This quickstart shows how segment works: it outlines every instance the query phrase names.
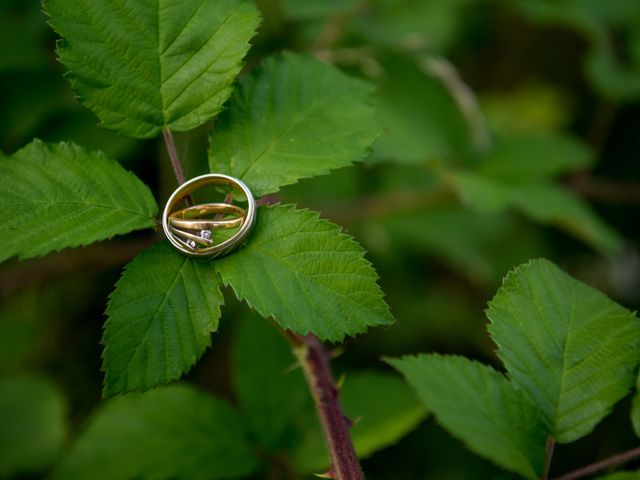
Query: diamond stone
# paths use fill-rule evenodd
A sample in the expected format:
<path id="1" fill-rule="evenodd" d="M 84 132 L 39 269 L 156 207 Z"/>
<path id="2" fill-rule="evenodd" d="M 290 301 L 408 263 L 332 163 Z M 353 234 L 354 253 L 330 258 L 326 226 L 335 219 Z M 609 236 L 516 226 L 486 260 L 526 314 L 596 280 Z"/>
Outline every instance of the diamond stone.
<path id="1" fill-rule="evenodd" d="M 187 242 L 190 247 L 194 249 L 196 248 L 196 242 L 194 240 L 190 240 Z"/>
<path id="2" fill-rule="evenodd" d="M 212 234 L 211 230 L 202 230 L 200 233 L 201 238 L 208 240 L 210 240 L 212 236 Z"/>

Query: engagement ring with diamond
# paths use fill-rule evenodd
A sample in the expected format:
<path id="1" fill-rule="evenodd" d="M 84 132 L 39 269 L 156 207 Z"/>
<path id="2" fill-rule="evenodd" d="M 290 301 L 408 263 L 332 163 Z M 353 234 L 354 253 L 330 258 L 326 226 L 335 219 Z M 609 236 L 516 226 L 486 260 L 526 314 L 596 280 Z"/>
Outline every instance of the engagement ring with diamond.
<path id="1" fill-rule="evenodd" d="M 189 180 L 176 189 L 167 202 L 163 212 L 162 221 L 163 230 L 167 238 L 174 247 L 183 254 L 194 257 L 218 257 L 226 254 L 245 241 L 255 222 L 256 210 L 255 200 L 249 188 L 240 180 L 223 174 L 207 174 Z M 204 203 L 180 209 L 175 209 L 181 202 L 185 201 L 195 192 L 209 186 L 215 188 L 219 194 L 223 189 L 224 201 L 215 203 Z M 235 200 L 241 205 L 231 203 Z M 223 230 L 230 232 L 224 235 Z"/>

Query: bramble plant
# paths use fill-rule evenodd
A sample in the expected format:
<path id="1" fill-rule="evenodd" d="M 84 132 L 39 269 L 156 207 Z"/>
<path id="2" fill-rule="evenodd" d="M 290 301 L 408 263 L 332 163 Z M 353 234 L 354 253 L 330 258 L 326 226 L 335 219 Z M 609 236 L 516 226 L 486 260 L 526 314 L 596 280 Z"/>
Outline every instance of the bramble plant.
<path id="1" fill-rule="evenodd" d="M 634 388 L 640 363 L 640 322 L 634 313 L 544 258 L 539 258 L 540 235 L 530 224 L 553 227 L 605 257 L 621 254 L 623 239 L 563 178 L 582 175 L 594 166 L 597 153 L 575 137 L 560 133 L 552 98 L 542 120 L 500 115 L 517 97 L 479 102 L 452 65 L 440 55 L 461 27 L 456 20 L 472 0 L 342 2 L 218 0 L 44 0 L 44 10 L 57 37 L 56 55 L 76 96 L 110 136 L 96 149 L 69 142 L 33 140 L 10 154 L 0 153 L 0 262 L 21 261 L 100 242 L 118 252 L 111 267 L 127 262 L 109 296 L 101 339 L 102 397 L 97 407 L 70 426 L 66 402 L 56 386 L 43 378 L 11 374 L 3 365 L 0 384 L 0 479 L 45 474 L 57 480 L 301 478 L 312 475 L 343 480 L 364 479 L 361 460 L 412 435 L 421 449 L 409 448 L 389 470 L 391 478 L 423 478 L 406 456 L 420 456 L 426 438 L 414 432 L 429 416 L 476 455 L 490 461 L 464 478 L 517 478 L 548 480 L 565 452 L 556 447 L 586 438 Z M 159 200 L 191 177 L 205 173 L 224 173 L 248 184 L 259 205 L 255 227 L 242 247 L 220 258 L 202 260 L 180 255 L 161 234 Z M 609 102 L 639 98 L 640 36 L 627 18 L 640 19 L 640 8 L 620 5 L 610 16 L 568 0 L 559 6 L 543 0 L 520 0 L 511 7 L 539 24 L 563 25 L 584 34 L 589 46 L 585 63 L 590 85 Z M 482 300 L 497 287 L 486 311 L 489 336 L 473 339 L 492 366 L 460 355 L 408 354 L 426 326 L 410 322 L 435 304 L 456 335 L 466 335 L 456 322 L 468 288 L 480 288 Z M 371 331 L 378 369 L 351 368 L 334 377 L 332 366 L 337 344 Z M 365 249 L 348 233 L 316 212 L 287 201 L 328 205 L 321 214 L 346 223 L 391 272 L 401 272 L 389 285 L 405 323 L 397 326 Z M 139 178 L 117 161 L 118 145 L 128 139 L 164 142 L 158 173 L 144 162 Z M 462 289 L 420 284 L 421 260 L 398 252 L 427 252 L 464 278 Z M 0 364 L 22 356 L 22 330 L 11 323 L 11 307 L 0 312 Z M 638 447 L 556 477 L 570 480 L 603 473 L 640 457 Z M 611 56 L 609 27 L 629 32 L 631 61 L 624 67 Z M 640 437 L 640 396 L 635 391 L 626 425 Z M 257 31 L 285 31 L 293 25 L 288 41 L 257 42 Z M 48 313 L 44 294 L 27 298 L 36 320 Z M 640 472 L 627 471 L 598 477 L 609 480 L 640 479 Z M 172 179 L 159 185 L 141 180 L 163 176 L 164 164 L 171 165 Z M 224 377 L 204 381 L 212 357 Z M 427 45 L 412 35 L 423 28 L 435 32 Z M 142 239 L 128 250 L 114 236 Z M 457 478 L 454 466 L 432 478 Z M 358 167 L 364 182 L 351 177 Z M 483 108 L 494 113 L 488 125 Z"/>
<path id="2" fill-rule="evenodd" d="M 211 343 L 211 334 L 217 330 L 223 299 L 221 285 L 228 285 L 241 300 L 288 332 L 313 392 L 325 431 L 334 474 L 339 478 L 354 478 L 361 473 L 349 438 L 347 421 L 338 405 L 326 353 L 317 339 L 336 342 L 374 326 L 390 325 L 393 321 L 376 281 L 377 277 L 359 244 L 315 213 L 287 205 L 262 206 L 251 240 L 240 251 L 214 262 L 181 257 L 163 241 L 141 253 L 127 266 L 109 300 L 103 338 L 104 397 L 149 389 L 178 379 L 190 369 Z M 52 25 L 61 37 L 57 52 L 82 103 L 92 110 L 104 126 L 139 139 L 164 134 L 178 181 L 185 181 L 172 138 L 172 131 L 191 131 L 221 113 L 260 19 L 252 3 L 240 0 L 193 1 L 153 8 L 145 1 L 122 3 L 52 0 L 44 4 Z M 267 60 L 241 82 L 210 138 L 209 162 L 213 172 L 231 174 L 250 185 L 255 195 L 264 196 L 304 177 L 322 174 L 362 158 L 379 133 L 371 104 L 371 87 L 313 59 L 285 53 Z M 151 476 L 193 478 L 201 467 L 206 478 L 232 478 L 250 475 L 259 465 L 234 411 L 226 404 L 185 387 L 175 387 L 134 398 L 113 401 L 95 420 L 53 476 L 61 478 L 127 478 Z M 51 145 L 36 141 L 2 162 L 3 222 L 11 237 L 3 246 L 3 258 L 17 255 L 23 259 L 153 226 L 158 208 L 149 189 L 114 160 L 71 144 Z M 151 442 L 142 441 L 126 422 L 118 425 L 114 448 L 100 458 L 86 458 L 86 446 L 101 429 L 112 427 L 110 417 L 130 412 L 157 429 Z M 25 241 L 29 233 L 21 219 L 26 209 L 31 223 L 48 232 L 37 241 Z M 181 440 L 167 449 L 158 447 L 175 427 L 184 429 Z M 175 461 L 179 452 L 200 452 L 184 464 Z M 202 442 L 199 429 L 211 429 Z"/>

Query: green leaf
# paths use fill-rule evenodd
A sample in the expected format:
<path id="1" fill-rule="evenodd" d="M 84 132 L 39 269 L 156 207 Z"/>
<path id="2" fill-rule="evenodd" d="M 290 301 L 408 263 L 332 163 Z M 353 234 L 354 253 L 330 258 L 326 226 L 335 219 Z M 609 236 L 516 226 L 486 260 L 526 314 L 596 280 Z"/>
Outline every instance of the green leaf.
<path id="1" fill-rule="evenodd" d="M 498 347 L 498 354 L 504 363 L 513 381 L 528 394 L 542 412 L 547 426 L 554 438 L 561 443 L 571 442 L 589 433 L 602 418 L 608 414 L 616 402 L 627 395 L 634 381 L 634 371 L 640 360 L 640 322 L 633 313 L 623 308 L 596 290 L 574 279 L 547 260 L 534 260 L 517 268 L 505 277 L 503 285 L 490 303 L 487 314 L 491 322 L 489 330 Z"/>
<path id="2" fill-rule="evenodd" d="M 247 441 L 240 417 L 228 403 L 184 385 L 175 385 L 164 388 L 160 388 L 141 394 L 132 394 L 108 400 L 95 414 L 54 473 L 53 478 L 61 480 L 90 479 L 94 480 L 165 479 L 203 480 L 241 478 L 254 471 L 258 463 L 252 447 Z"/>
<path id="3" fill-rule="evenodd" d="M 485 176 L 506 184 L 524 184 L 553 177 L 568 172 L 589 167 L 593 162 L 593 154 L 584 144 L 567 136 L 545 134 L 513 136 L 499 141 L 478 167 L 478 172 Z"/>
<path id="4" fill-rule="evenodd" d="M 89 152 L 75 145 L 66 143 L 48 144 L 37 140 L 9 157 L 0 154 L 0 222 L 3 226 L 3 234 L 0 240 L 0 262 L 17 254 L 22 259 L 34 257 L 65 248 L 84 245 L 134 230 L 156 226 L 154 218 L 157 213 L 157 206 L 149 189 L 135 176 L 121 167 L 118 163 L 99 152 Z"/>
<path id="5" fill-rule="evenodd" d="M 44 379 L 23 377 L 0 378 L 0 451 L 0 478 L 7 478 L 22 474 L 31 474 L 42 473 L 56 460 L 63 446 L 66 437 L 65 402 L 57 388 Z"/>
<path id="6" fill-rule="evenodd" d="M 602 220 L 583 199 L 554 184 L 545 182 L 520 185 L 507 185 L 486 176 L 471 172 L 462 172 L 455 174 L 453 181 L 463 202 L 470 207 L 483 213 L 492 213 L 511 207 L 516 209 L 537 223 L 553 225 L 582 240 L 603 254 L 615 254 L 621 248 L 621 239 L 618 233 Z"/>
<path id="7" fill-rule="evenodd" d="M 391 325 L 393 320 L 377 282 L 377 274 L 364 256 L 364 250 L 349 236 L 341 232 L 339 227 L 319 218 L 317 213 L 304 210 L 297 210 L 292 206 L 277 206 L 259 209 L 255 230 L 243 249 L 216 262 L 216 268 L 220 273 L 224 283 L 231 286 L 236 294 L 265 317 L 273 317 L 284 329 L 291 329 L 301 334 L 313 333 L 323 340 L 340 341 L 347 335 L 353 336 L 373 326 Z"/>
<path id="8" fill-rule="evenodd" d="M 220 281 L 212 262 L 191 259 L 176 252 L 168 243 L 163 241 L 144 251 L 128 264 L 110 297 L 103 339 L 105 347 L 103 355 L 103 368 L 105 372 L 104 396 L 123 392 L 148 389 L 160 383 L 167 383 L 178 378 L 190 369 L 211 343 L 211 333 L 217 329 L 223 299 L 220 290 Z"/>
<path id="9" fill-rule="evenodd" d="M 420 355 L 387 360 L 391 365 L 398 369 L 417 392 L 422 402 L 448 431 L 465 442 L 472 451 L 491 460 L 498 465 L 533 480 L 542 473 L 545 455 L 544 450 L 546 438 L 542 422 L 536 409 L 521 391 L 517 389 L 501 374 L 491 368 L 462 357 L 434 355 Z"/>
<path id="10" fill-rule="evenodd" d="M 46 0 L 45 5 L 53 27 L 64 38 L 57 47 L 60 60 L 70 71 L 70 80 L 81 101 L 98 116 L 103 126 L 137 138 L 148 138 L 158 135 L 163 128 L 179 131 L 195 129 L 215 116 L 231 93 L 233 81 L 241 69 L 242 61 L 259 21 L 259 15 L 252 3 L 244 0 L 189 0 L 178 2 L 165 2 L 141 0 Z"/>
<path id="11" fill-rule="evenodd" d="M 620 235 L 600 218 L 583 199 L 558 186 L 550 184 L 533 184 L 514 189 L 511 193 L 511 200 L 514 206 L 538 223 L 554 225 L 581 239 L 604 254 L 615 254 L 620 250 L 622 242 Z"/>
<path id="12" fill-rule="evenodd" d="M 512 207 L 539 223 L 556 226 L 586 242 L 599 251 L 606 254 L 617 253 L 621 246 L 620 236 L 598 217 L 584 200 L 551 182 L 554 177 L 591 166 L 594 160 L 592 152 L 581 142 L 573 138 L 556 134 L 539 134 L 517 135 L 498 140 L 494 149 L 485 156 L 475 169 L 451 173 L 445 172 L 445 179 L 450 180 L 459 193 L 462 201 L 471 207 L 484 213 L 494 212 Z"/>
<path id="13" fill-rule="evenodd" d="M 483 214 L 495 213 L 507 208 L 510 206 L 510 196 L 512 189 L 506 186 L 501 183 L 471 171 L 460 171 L 450 178 L 454 183 L 463 204 Z"/>
<path id="14" fill-rule="evenodd" d="M 243 415 L 259 443 L 270 452 L 275 453 L 279 450 L 292 447 L 296 439 L 295 422 L 300 410 L 310 402 L 310 398 L 301 368 L 295 368 L 297 364 L 291 348 L 277 328 L 258 316 L 254 315 L 241 322 L 236 333 L 233 352 L 233 381 Z M 310 415 L 315 416 L 315 412 L 311 411 Z"/>
<path id="15" fill-rule="evenodd" d="M 245 181 L 259 197 L 276 191 L 282 186 L 293 183 L 301 178 L 325 174 L 332 170 L 362 159 L 379 133 L 372 104 L 372 87 L 363 81 L 347 76 L 335 68 L 310 58 L 292 54 L 285 54 L 268 60 L 240 84 L 233 97 L 228 110 L 220 117 L 210 139 L 209 159 L 211 171 L 229 174 Z"/>
<path id="16" fill-rule="evenodd" d="M 400 378 L 391 374 L 370 371 L 368 372 L 355 372 L 346 376 L 340 391 L 340 402 L 346 415 L 354 424 L 350 432 L 358 458 L 363 459 L 382 449 L 395 443 L 416 427 L 426 417 L 426 411 L 420 404 L 411 390 Z M 318 472 L 328 469 L 329 462 L 320 425 L 310 410 L 307 418 L 316 420 L 313 424 L 309 425 L 305 436 L 292 452 L 292 463 L 297 471 L 308 473 Z"/>

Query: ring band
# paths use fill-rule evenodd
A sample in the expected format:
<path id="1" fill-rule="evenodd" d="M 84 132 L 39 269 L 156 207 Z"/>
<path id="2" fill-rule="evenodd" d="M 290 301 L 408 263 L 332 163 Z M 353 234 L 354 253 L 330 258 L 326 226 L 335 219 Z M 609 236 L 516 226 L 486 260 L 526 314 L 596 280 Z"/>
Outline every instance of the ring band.
<path id="1" fill-rule="evenodd" d="M 181 228 L 189 230 L 203 230 L 226 229 L 240 227 L 244 221 L 246 213 L 245 209 L 232 204 L 224 203 L 211 203 L 205 204 L 197 205 L 173 212 L 169 217 L 169 222 L 172 227 Z M 234 215 L 236 218 L 226 219 L 200 219 L 201 216 L 213 214 L 214 213 L 220 215 Z"/>
<path id="2" fill-rule="evenodd" d="M 256 212 L 256 205 L 252 194 L 248 187 L 239 179 L 223 174 L 207 174 L 191 179 L 180 186 L 172 193 L 165 206 L 162 217 L 162 226 L 166 237 L 176 249 L 187 256 L 215 258 L 226 254 L 243 243 L 249 234 L 255 222 Z M 179 210 L 174 210 L 178 204 L 197 190 L 206 186 L 223 186 L 243 195 L 246 202 L 246 208 L 229 203 L 207 203 L 193 206 Z M 215 243 L 211 238 L 214 231 L 218 229 L 230 229 L 238 228 L 237 232 L 219 243 Z M 223 218 L 204 219 L 198 216 L 216 214 Z M 224 218 L 227 215 L 235 218 Z"/>

